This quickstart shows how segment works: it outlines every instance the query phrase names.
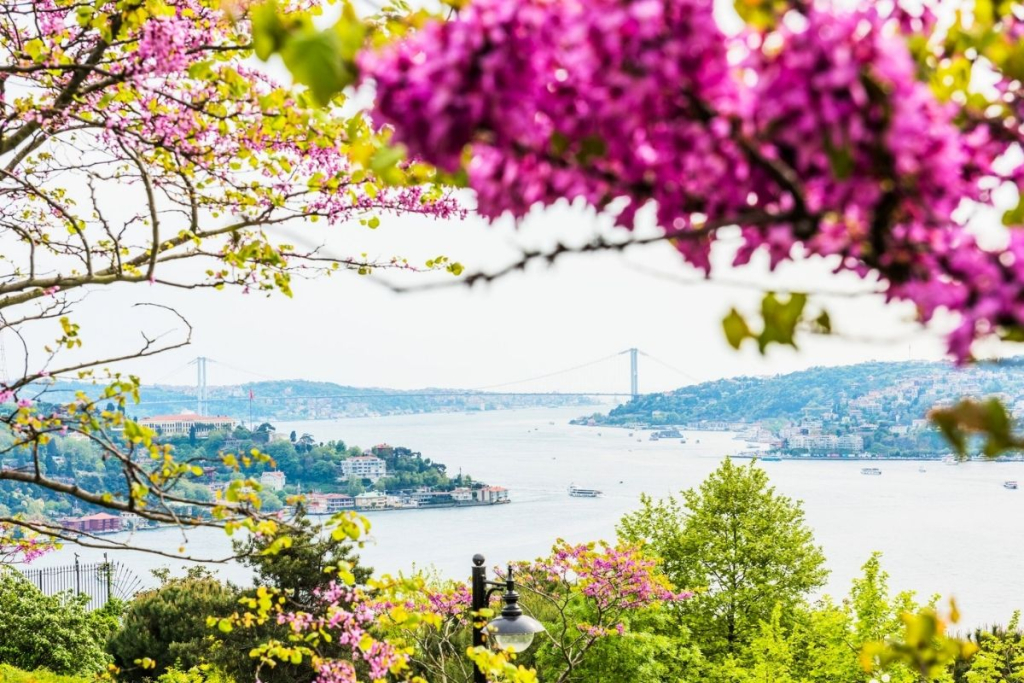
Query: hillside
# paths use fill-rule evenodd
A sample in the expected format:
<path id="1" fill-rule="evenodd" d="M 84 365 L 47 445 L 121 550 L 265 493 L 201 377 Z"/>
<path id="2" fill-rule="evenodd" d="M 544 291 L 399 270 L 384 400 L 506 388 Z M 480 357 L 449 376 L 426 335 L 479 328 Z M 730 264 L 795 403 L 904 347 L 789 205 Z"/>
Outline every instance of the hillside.
<path id="1" fill-rule="evenodd" d="M 594 403 L 585 397 L 501 395 L 437 388 L 430 388 L 408 391 L 380 388 L 368 388 L 305 380 L 255 382 L 243 385 L 209 386 L 206 414 L 225 415 L 248 421 L 250 413 L 250 390 L 252 394 L 252 413 L 255 421 L 294 420 L 436 412 L 460 412 L 548 406 L 588 405 Z M 196 387 L 157 385 L 142 387 L 140 405 L 129 406 L 128 413 L 135 418 L 197 409 Z M 75 382 L 60 382 L 46 389 L 47 400 L 71 400 L 75 392 L 80 390 L 94 396 L 98 389 L 93 385 Z"/>
<path id="2" fill-rule="evenodd" d="M 591 419 L 600 424 L 691 424 L 699 422 L 732 422 L 799 421 L 803 419 L 824 419 L 838 422 L 851 417 L 859 421 L 870 420 L 895 425 L 909 425 L 925 417 L 929 407 L 965 396 L 1001 394 L 1004 401 L 1019 413 L 1024 407 L 1024 362 L 1017 359 L 996 364 L 986 364 L 959 370 L 947 364 L 923 362 L 872 363 L 835 367 L 818 367 L 785 375 L 729 378 L 681 388 L 671 392 L 643 396 L 615 408 L 607 415 L 596 415 Z"/>

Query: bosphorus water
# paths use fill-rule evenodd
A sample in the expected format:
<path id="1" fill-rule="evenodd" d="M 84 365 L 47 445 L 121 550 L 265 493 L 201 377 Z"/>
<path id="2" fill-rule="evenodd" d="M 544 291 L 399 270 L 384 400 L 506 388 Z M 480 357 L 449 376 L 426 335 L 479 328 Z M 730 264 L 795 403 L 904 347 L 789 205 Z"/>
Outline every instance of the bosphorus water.
<path id="1" fill-rule="evenodd" d="M 649 441 L 645 433 L 613 428 L 572 426 L 567 421 L 585 410 L 570 408 L 455 414 L 431 414 L 278 424 L 278 431 L 308 432 L 324 442 L 335 438 L 363 448 L 382 443 L 406 446 L 447 465 L 450 476 L 462 471 L 477 479 L 509 488 L 513 504 L 489 507 L 371 512 L 372 541 L 359 551 L 364 562 L 382 572 L 431 567 L 444 576 L 462 578 L 468 574 L 472 554 L 482 552 L 492 564 L 540 556 L 558 538 L 574 541 L 613 539 L 616 521 L 637 505 L 641 492 L 657 497 L 699 485 L 726 455 L 744 450 L 744 443 L 723 432 L 686 432 L 687 444 L 677 439 Z M 1013 609 L 1024 608 L 1024 534 L 1019 530 L 1024 511 L 1024 492 L 1002 488 L 1005 479 L 1024 479 L 1024 465 L 1017 463 L 968 463 L 957 466 L 917 462 L 880 462 L 881 476 L 861 476 L 863 462 L 783 461 L 761 463 L 780 492 L 804 502 L 807 519 L 827 557 L 831 576 L 825 591 L 838 598 L 847 593 L 850 582 L 873 551 L 880 550 L 894 590 L 913 589 L 924 599 L 934 593 L 956 597 L 967 624 L 1006 623 Z M 221 530 L 189 531 L 186 547 L 191 554 L 215 558 L 230 554 L 230 545 Z M 177 564 L 171 559 L 120 551 L 111 556 L 129 564 L 146 583 L 153 583 L 148 569 Z M 183 543 L 182 532 L 174 528 L 136 533 L 132 542 L 173 551 Z M 76 551 L 84 561 L 93 561 L 103 553 L 70 545 L 37 561 L 40 566 L 70 563 Z M 568 485 L 601 489 L 605 495 L 594 500 L 567 496 Z M 245 583 L 249 576 L 242 567 L 215 565 L 221 576 Z"/>

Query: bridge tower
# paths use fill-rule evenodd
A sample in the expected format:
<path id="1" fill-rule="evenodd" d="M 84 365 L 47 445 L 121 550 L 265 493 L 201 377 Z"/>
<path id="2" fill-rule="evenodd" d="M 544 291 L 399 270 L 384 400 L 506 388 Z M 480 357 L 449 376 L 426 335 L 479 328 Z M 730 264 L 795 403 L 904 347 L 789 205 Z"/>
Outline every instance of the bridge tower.
<path id="1" fill-rule="evenodd" d="M 198 357 L 193 361 L 197 368 L 197 413 L 205 416 L 207 407 L 207 357 Z"/>
<path id="2" fill-rule="evenodd" d="M 638 386 L 638 349 L 634 347 L 628 350 L 630 357 L 630 375 L 631 397 L 635 398 L 639 395 Z"/>

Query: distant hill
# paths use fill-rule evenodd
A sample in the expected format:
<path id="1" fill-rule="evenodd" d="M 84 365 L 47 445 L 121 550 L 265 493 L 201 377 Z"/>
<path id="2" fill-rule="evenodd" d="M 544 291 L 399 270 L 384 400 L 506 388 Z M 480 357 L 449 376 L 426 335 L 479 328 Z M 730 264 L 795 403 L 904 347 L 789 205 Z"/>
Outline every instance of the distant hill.
<path id="1" fill-rule="evenodd" d="M 599 424 L 690 424 L 702 421 L 753 422 L 823 418 L 836 419 L 852 416 L 859 421 L 871 421 L 899 425 L 922 419 L 930 408 L 938 404 L 951 402 L 965 395 L 1001 395 L 1005 403 L 1019 413 L 1024 410 L 1024 361 L 1014 360 L 959 369 L 944 363 L 916 362 L 872 363 L 835 367 L 818 367 L 785 375 L 729 378 L 685 387 L 666 393 L 645 395 L 617 407 L 607 415 L 596 415 L 592 418 Z"/>
<path id="2" fill-rule="evenodd" d="M 259 381 L 244 385 L 208 386 L 207 414 L 229 416 L 248 421 L 250 406 L 249 398 L 251 390 L 253 417 L 256 421 L 322 419 L 346 417 L 437 412 L 460 412 L 548 406 L 594 405 L 594 401 L 586 397 L 574 396 L 543 396 L 501 395 L 440 388 L 430 388 L 408 391 L 383 388 L 368 388 L 305 380 Z M 127 408 L 130 415 L 140 417 L 197 410 L 196 387 L 156 385 L 142 387 L 140 404 Z M 68 401 L 80 390 L 91 396 L 97 393 L 96 386 L 78 382 L 60 382 L 47 389 L 46 399 L 53 401 Z"/>

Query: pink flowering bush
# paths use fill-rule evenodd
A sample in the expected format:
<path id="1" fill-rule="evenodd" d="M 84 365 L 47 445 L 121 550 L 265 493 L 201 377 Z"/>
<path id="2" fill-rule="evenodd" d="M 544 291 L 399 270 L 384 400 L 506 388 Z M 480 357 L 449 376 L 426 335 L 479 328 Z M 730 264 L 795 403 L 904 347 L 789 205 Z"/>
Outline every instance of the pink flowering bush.
<path id="1" fill-rule="evenodd" d="M 0 522 L 0 566 L 7 564 L 29 563 L 48 553 L 56 547 L 52 540 L 46 537 L 42 537 L 22 529 L 9 522 Z"/>
<path id="2" fill-rule="evenodd" d="M 289 626 L 288 639 L 269 642 L 252 653 L 270 667 L 275 662 L 311 662 L 321 683 L 353 683 L 366 680 L 472 680 L 474 662 L 488 672 L 489 680 L 529 683 L 537 680 L 531 668 L 515 663 L 516 654 L 471 646 L 472 624 L 490 620 L 501 607 L 494 596 L 488 613 L 472 614 L 470 587 L 460 582 L 430 582 L 421 576 L 373 579 L 365 586 L 353 586 L 340 578 L 319 594 L 315 610 L 293 610 L 286 599 L 263 587 L 248 604 L 249 612 L 224 620 L 229 628 L 269 620 Z M 545 624 L 548 633 L 539 635 L 541 646 L 557 653 L 559 675 L 567 675 L 599 640 L 625 634 L 630 616 L 690 597 L 690 593 L 676 591 L 660 573 L 656 562 L 633 547 L 598 544 L 571 545 L 559 540 L 548 557 L 512 565 L 516 584 L 526 609 Z M 347 653 L 338 657 L 338 645 Z"/>
<path id="3" fill-rule="evenodd" d="M 729 35 L 718 25 L 712 0 L 477 0 L 450 21 L 433 23 L 391 45 L 360 54 L 362 76 L 376 85 L 375 121 L 390 127 L 411 152 L 449 171 L 464 169 L 482 215 L 523 217 L 534 207 L 575 200 L 615 215 L 618 224 L 633 229 L 638 209 L 652 204 L 657 223 L 691 264 L 709 273 L 711 246 L 720 227 L 739 225 L 743 241 L 734 263 L 744 265 L 757 250 L 767 251 L 772 265 L 809 255 L 831 257 L 838 269 L 882 278 L 888 298 L 913 301 L 925 323 L 941 308 L 954 312 L 960 321 L 948 340 L 951 355 L 967 360 L 974 340 L 991 334 L 1015 339 L 1024 329 L 1024 242 L 1015 230 L 1001 249 L 982 248 L 965 222 L 972 208 L 992 206 L 994 190 L 1008 184 L 1019 190 L 1022 176 L 1019 38 L 1024 9 L 1009 2 L 949 25 L 937 22 L 928 2 L 914 13 L 896 4 L 830 2 L 736 3 L 749 24 Z M 987 94 L 962 75 L 984 69 L 995 86 Z M 1024 209 L 1007 211 L 1007 224 L 1024 224 Z"/>

